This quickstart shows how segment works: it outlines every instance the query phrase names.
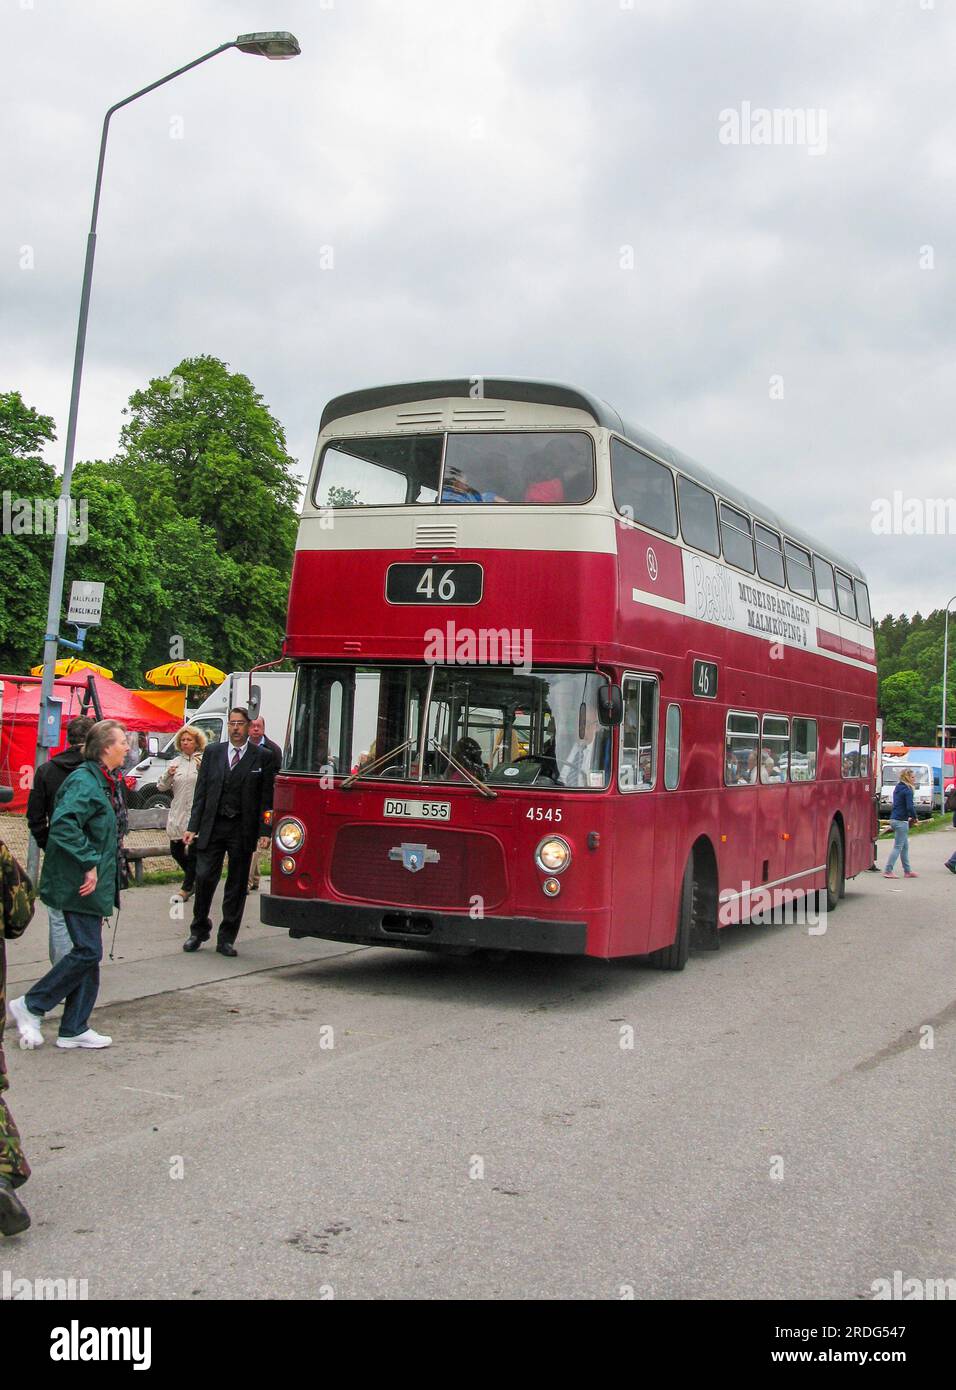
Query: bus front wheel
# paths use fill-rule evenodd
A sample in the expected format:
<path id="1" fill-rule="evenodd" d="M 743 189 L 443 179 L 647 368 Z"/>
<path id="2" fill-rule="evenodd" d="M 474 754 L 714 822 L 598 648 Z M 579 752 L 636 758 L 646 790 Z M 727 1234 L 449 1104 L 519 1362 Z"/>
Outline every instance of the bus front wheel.
<path id="1" fill-rule="evenodd" d="M 646 964 L 652 968 L 671 971 L 679 971 L 684 969 L 688 958 L 694 914 L 694 862 L 691 856 L 686 865 L 682 883 L 675 938 L 672 944 L 649 953 L 645 958 Z"/>

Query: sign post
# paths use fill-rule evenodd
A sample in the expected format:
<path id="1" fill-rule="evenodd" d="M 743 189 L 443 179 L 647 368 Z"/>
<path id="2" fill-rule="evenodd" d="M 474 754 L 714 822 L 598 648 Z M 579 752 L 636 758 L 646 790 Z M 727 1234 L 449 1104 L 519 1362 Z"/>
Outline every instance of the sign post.
<path id="1" fill-rule="evenodd" d="M 55 671 L 56 647 L 60 645 L 82 653 L 88 628 L 100 624 L 105 586 L 103 582 L 75 580 L 71 587 L 67 622 L 75 626 L 77 637 L 75 642 L 62 637 L 51 627 L 45 638 L 46 646 L 53 645 L 53 667 Z M 57 746 L 61 737 L 62 702 L 52 697 L 53 673 L 45 662 L 43 689 L 49 692 L 45 696 L 41 693 L 35 771 L 48 759 L 50 749 Z M 39 862 L 39 847 L 31 834 L 28 841 L 27 872 L 36 883 Z"/>

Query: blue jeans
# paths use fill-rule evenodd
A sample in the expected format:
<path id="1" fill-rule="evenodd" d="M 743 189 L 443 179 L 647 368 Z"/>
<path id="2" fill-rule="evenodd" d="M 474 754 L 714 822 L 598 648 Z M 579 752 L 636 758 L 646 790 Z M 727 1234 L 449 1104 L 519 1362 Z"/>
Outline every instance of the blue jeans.
<path id="1" fill-rule="evenodd" d="M 58 1032 L 61 1037 L 75 1037 L 87 1030 L 99 987 L 99 968 L 102 957 L 102 919 L 98 916 L 67 911 L 64 915 L 72 946 L 70 953 L 57 963 L 25 996 L 26 1006 L 31 1013 L 41 1016 L 65 999 L 65 1006 Z"/>
<path id="2" fill-rule="evenodd" d="M 73 944 L 68 931 L 64 915 L 60 910 L 48 906 L 49 936 L 49 956 L 51 965 L 55 965 L 72 951 Z"/>
<path id="3" fill-rule="evenodd" d="M 911 873 L 909 858 L 909 823 L 905 820 L 901 821 L 891 819 L 890 823 L 894 833 L 894 845 L 886 864 L 884 872 L 893 872 L 897 859 L 901 857 L 904 873 Z"/>

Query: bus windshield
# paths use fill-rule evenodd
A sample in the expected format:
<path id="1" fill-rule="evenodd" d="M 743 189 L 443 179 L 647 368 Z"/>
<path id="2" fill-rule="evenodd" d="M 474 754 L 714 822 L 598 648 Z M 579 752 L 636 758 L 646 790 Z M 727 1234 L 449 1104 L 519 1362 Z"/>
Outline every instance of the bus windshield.
<path id="1" fill-rule="evenodd" d="M 423 504 L 584 504 L 594 493 L 594 464 L 592 440 L 585 433 L 528 431 L 517 433 L 482 433 L 354 438 L 329 443 L 324 449 L 314 491 L 316 506 L 337 508 Z"/>
<path id="2" fill-rule="evenodd" d="M 611 732 L 598 723 L 597 692 L 606 679 L 594 672 L 480 667 L 352 667 L 308 664 L 300 666 L 297 677 L 287 771 L 341 777 L 357 771 L 364 782 L 378 778 L 415 782 L 467 782 L 443 754 L 449 754 L 475 778 L 493 787 L 549 786 L 571 789 L 604 789 L 609 783 Z"/>

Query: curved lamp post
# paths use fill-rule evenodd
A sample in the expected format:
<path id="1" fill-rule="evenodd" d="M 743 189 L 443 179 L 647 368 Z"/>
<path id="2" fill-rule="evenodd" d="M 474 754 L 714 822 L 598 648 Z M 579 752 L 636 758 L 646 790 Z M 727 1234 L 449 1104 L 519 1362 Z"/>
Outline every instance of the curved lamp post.
<path id="1" fill-rule="evenodd" d="M 111 106 L 105 114 L 101 137 L 90 228 L 88 236 L 77 333 L 63 475 L 57 517 L 44 648 L 44 658 L 35 767 L 39 768 L 45 762 L 48 750 L 45 737 L 51 701 L 58 642 L 68 534 L 67 529 L 78 409 L 96 239 L 96 229 L 109 125 L 113 114 L 139 98 L 227 50 L 235 48 L 244 53 L 276 60 L 293 58 L 301 52 L 296 36 L 284 31 L 246 33 L 208 52 Z M 35 880 L 39 856 L 38 847 L 31 836 L 28 854 L 28 871 Z"/>

